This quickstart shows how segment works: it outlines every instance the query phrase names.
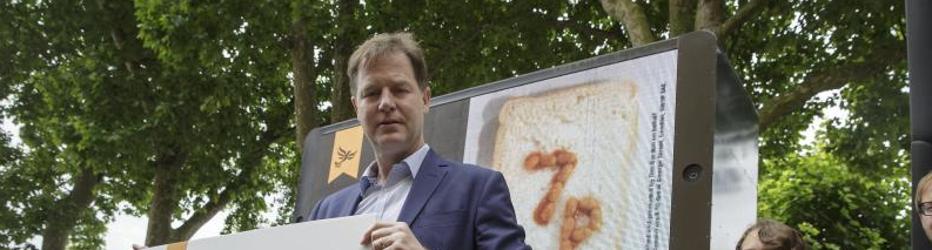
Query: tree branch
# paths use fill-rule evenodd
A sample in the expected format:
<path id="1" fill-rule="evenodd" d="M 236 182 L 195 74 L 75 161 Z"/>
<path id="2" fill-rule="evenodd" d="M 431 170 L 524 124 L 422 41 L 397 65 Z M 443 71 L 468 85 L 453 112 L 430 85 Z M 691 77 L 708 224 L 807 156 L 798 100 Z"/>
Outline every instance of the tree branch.
<path id="1" fill-rule="evenodd" d="M 764 104 L 759 111 L 759 131 L 764 131 L 781 118 L 801 107 L 814 96 L 824 91 L 840 88 L 850 83 L 882 75 L 890 65 L 903 61 L 906 57 L 905 47 L 900 46 L 885 48 L 874 48 L 872 53 L 866 59 L 836 66 L 817 69 L 807 75 L 802 83 L 790 92 L 774 97 Z"/>
<path id="2" fill-rule="evenodd" d="M 253 179 L 257 173 L 257 169 L 262 165 L 262 160 L 272 143 L 279 139 L 287 135 L 287 129 L 270 129 L 263 132 L 257 146 L 245 154 L 240 163 L 244 168 L 226 187 L 216 198 L 209 201 L 202 207 L 195 212 L 177 229 L 173 233 L 175 239 L 179 241 L 190 239 L 198 230 L 231 202 L 235 196 L 239 194 L 248 187 L 249 180 Z"/>
<path id="3" fill-rule="evenodd" d="M 632 0 L 600 0 L 604 10 L 608 14 L 617 21 L 622 23 L 629 35 L 629 39 L 634 46 L 639 46 L 647 44 L 656 40 L 656 38 L 652 33 L 648 22 L 643 10 Z"/>
<path id="4" fill-rule="evenodd" d="M 136 36 L 140 33 L 135 25 L 124 25 L 127 24 L 135 24 L 135 16 L 116 10 L 117 6 L 113 6 L 115 3 L 109 1 L 97 0 L 95 5 L 102 13 L 101 17 L 107 24 L 111 24 L 110 28 L 110 39 L 113 43 L 116 50 L 120 53 L 120 57 L 125 68 L 132 76 L 144 71 L 143 65 L 157 63 L 157 60 L 144 47 L 141 40 Z"/>
<path id="5" fill-rule="evenodd" d="M 188 239 L 193 236 L 194 233 L 205 224 L 224 208 L 228 203 L 232 201 L 233 194 L 238 192 L 242 185 L 229 186 L 221 192 L 217 199 L 212 199 L 188 218 L 174 233 L 174 238 L 178 241 L 183 241 Z M 238 184 L 241 182 L 243 177 L 238 176 L 236 179 L 241 181 L 234 184 Z M 246 173 L 245 169 L 241 174 Z"/>
<path id="6" fill-rule="evenodd" d="M 716 34 L 720 39 L 722 39 L 730 34 L 736 28 L 757 15 L 764 9 L 765 4 L 767 0 L 750 0 L 748 3 L 740 7 L 733 16 L 724 21 L 725 22 L 721 25 Z"/>

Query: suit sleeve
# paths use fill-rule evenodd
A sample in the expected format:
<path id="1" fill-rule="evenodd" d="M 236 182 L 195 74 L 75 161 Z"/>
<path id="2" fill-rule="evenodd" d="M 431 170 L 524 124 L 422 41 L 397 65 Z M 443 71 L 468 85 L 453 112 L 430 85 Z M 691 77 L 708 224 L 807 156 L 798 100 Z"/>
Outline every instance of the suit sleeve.
<path id="1" fill-rule="evenodd" d="M 477 249 L 531 249 L 524 243 L 525 233 L 522 227 L 517 222 L 508 187 L 502 174 L 497 171 L 487 179 L 482 192 L 477 210 L 476 236 L 476 243 Z"/>
<path id="2" fill-rule="evenodd" d="M 305 218 L 305 221 L 311 221 L 321 219 L 319 213 L 320 213 L 321 205 L 325 199 L 322 199 L 318 201 L 315 206 L 311 211 L 309 215 Z"/>

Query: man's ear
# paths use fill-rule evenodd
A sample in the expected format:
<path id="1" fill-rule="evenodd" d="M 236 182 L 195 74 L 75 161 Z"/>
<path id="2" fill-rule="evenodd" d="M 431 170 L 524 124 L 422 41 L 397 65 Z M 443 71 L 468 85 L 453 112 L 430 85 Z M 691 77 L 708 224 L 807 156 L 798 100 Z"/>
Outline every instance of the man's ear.
<path id="1" fill-rule="evenodd" d="M 351 98 L 351 102 L 354 108 L 354 110 L 358 115 L 358 107 L 357 100 L 355 95 L 352 95 Z"/>
<path id="2" fill-rule="evenodd" d="M 425 108 L 425 112 L 429 111 L 430 106 L 431 92 L 430 87 L 428 86 L 426 87 L 425 87 L 422 94 Z"/>

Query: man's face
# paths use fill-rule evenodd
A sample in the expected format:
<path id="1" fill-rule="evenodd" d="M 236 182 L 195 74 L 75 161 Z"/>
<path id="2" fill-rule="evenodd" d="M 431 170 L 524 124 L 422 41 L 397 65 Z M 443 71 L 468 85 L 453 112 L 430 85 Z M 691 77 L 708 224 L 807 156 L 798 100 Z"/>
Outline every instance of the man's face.
<path id="1" fill-rule="evenodd" d="M 926 216 L 921 214 L 919 215 L 922 227 L 928 239 L 932 241 L 932 216 Z M 932 185 L 927 185 L 924 188 L 923 193 L 921 197 L 919 203 L 928 202 L 932 202 Z"/>
<path id="2" fill-rule="evenodd" d="M 430 91 L 428 86 L 423 91 L 419 87 L 410 61 L 403 53 L 392 53 L 375 58 L 366 66 L 361 67 L 357 77 L 357 89 L 352 98 L 352 102 L 356 110 L 357 116 L 366 134 L 379 154 L 413 153 L 423 142 L 422 134 L 424 115 L 429 111 Z M 364 60 L 361 65 L 366 65 Z"/>

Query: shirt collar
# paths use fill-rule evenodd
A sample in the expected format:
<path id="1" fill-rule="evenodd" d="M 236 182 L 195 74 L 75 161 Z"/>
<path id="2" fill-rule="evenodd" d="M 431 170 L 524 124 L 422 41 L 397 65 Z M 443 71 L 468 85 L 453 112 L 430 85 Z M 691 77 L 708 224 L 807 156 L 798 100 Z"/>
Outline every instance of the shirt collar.
<path id="1" fill-rule="evenodd" d="M 410 168 L 412 178 L 415 178 L 422 164 L 425 159 L 430 147 L 425 143 L 421 148 L 413 153 L 408 157 L 402 160 L 407 163 Z"/>
<path id="2" fill-rule="evenodd" d="M 410 170 L 412 179 L 416 178 L 416 176 L 423 162 L 426 158 L 427 153 L 431 148 L 425 143 L 422 147 L 394 166 L 404 166 L 401 164 L 407 165 L 408 169 Z M 362 182 L 362 187 L 363 193 L 370 186 L 375 183 L 378 177 L 378 165 L 376 159 L 369 164 L 364 173 L 363 178 L 360 178 Z"/>

